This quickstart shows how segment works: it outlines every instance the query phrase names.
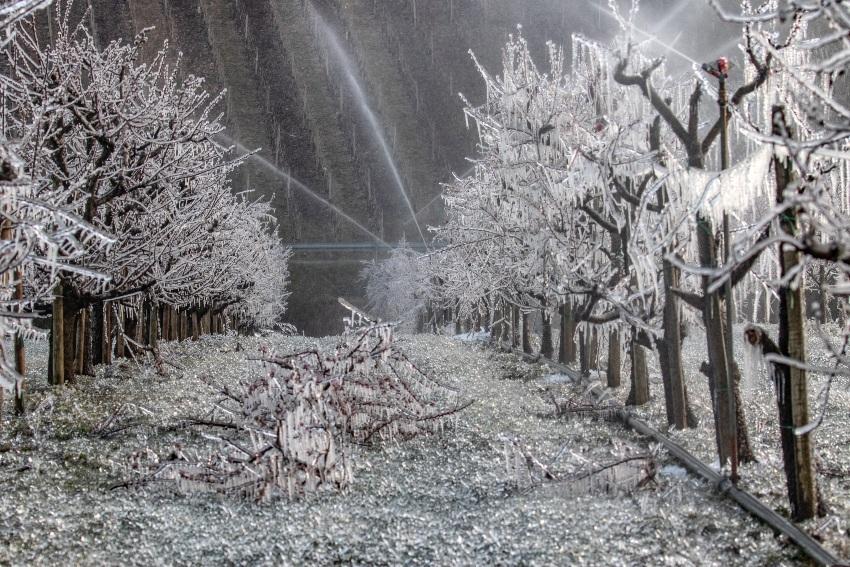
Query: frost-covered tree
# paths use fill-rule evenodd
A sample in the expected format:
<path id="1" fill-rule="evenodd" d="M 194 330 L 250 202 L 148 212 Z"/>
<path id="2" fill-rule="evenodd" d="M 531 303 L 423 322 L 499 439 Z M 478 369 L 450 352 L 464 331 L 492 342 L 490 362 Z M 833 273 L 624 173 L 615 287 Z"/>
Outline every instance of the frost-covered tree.
<path id="1" fill-rule="evenodd" d="M 97 231 L 111 236 L 110 248 L 88 248 L 67 261 L 54 289 L 51 378 L 59 383 L 103 360 L 103 353 L 112 349 L 111 333 L 136 345 L 155 345 L 161 307 L 189 309 L 212 322 L 205 326 L 219 329 L 225 316 L 239 316 L 242 324 L 272 325 L 285 308 L 288 253 L 281 247 L 267 206 L 231 192 L 229 174 L 242 162 L 214 139 L 223 130 L 214 109 L 221 97 L 211 97 L 204 89 L 203 80 L 190 75 L 182 79 L 166 62 L 166 46 L 145 63 L 139 55 L 144 33 L 131 44 L 116 41 L 99 50 L 86 26 L 70 24 L 68 2 L 57 5 L 55 39 L 49 47 L 40 44 L 32 22 L 21 24 L 5 49 L 9 67 L 3 78 L 8 134 L 19 140 L 19 150 L 30 175 L 33 196 L 41 202 L 55 204 Z M 45 269 L 33 269 L 29 279 L 40 286 L 54 283 Z M 113 321 L 115 315 L 131 320 Z"/>
<path id="2" fill-rule="evenodd" d="M 695 78 L 686 92 L 683 88 L 664 94 L 663 81 L 654 76 L 664 60 L 640 61 L 639 55 L 635 58 L 636 45 L 631 38 L 632 19 L 618 17 L 627 38 L 614 71 L 615 81 L 641 92 L 674 138 L 674 143 L 667 145 L 669 181 L 665 190 L 672 203 L 679 202 L 685 207 L 672 210 L 676 222 L 692 228 L 692 236 L 666 249 L 664 259 L 671 265 L 664 271 L 675 278 L 677 269 L 684 268 L 691 276 L 690 281 L 676 286 L 669 276 L 665 286 L 702 314 L 709 356 L 702 370 L 707 374 L 712 395 L 718 450 L 721 462 L 730 461 L 735 472 L 739 454 L 745 459 L 750 458 L 746 433 L 746 423 L 739 404 L 738 379 L 740 374 L 734 361 L 731 336 L 734 315 L 733 290 L 746 276 L 758 256 L 750 256 L 728 275 L 723 286 L 716 286 L 707 275 L 723 261 L 717 243 L 723 240 L 727 259 L 731 259 L 736 250 L 764 238 L 763 232 L 747 233 L 747 238 L 732 244 L 729 226 L 730 213 L 742 218 L 751 211 L 754 197 L 765 187 L 766 169 L 760 166 L 768 163 L 766 154 L 750 155 L 744 150 L 736 165 L 730 162 L 729 150 L 731 129 L 761 123 L 763 98 L 750 105 L 751 96 L 763 89 L 770 75 L 772 54 L 756 48 L 747 29 L 742 44 L 744 59 L 744 80 L 730 96 L 727 92 L 729 78 L 729 62 L 725 57 L 702 67 L 709 73 Z M 706 111 L 705 95 L 707 91 L 717 99 L 718 115 L 704 127 L 701 117 Z M 724 171 L 731 166 L 738 171 L 702 173 L 711 166 Z M 698 268 L 682 263 L 683 257 L 698 261 Z M 746 178 L 754 187 L 733 186 Z M 717 79 L 717 88 L 707 80 L 709 74 Z M 714 229 L 720 224 L 724 225 L 722 235 Z M 720 192 L 708 195 L 719 186 Z"/>
<path id="3" fill-rule="evenodd" d="M 748 328 L 745 338 L 767 354 L 776 386 L 780 429 L 788 492 L 794 518 L 807 519 L 816 513 L 818 505 L 811 435 L 824 414 L 813 420 L 809 415 L 807 372 L 818 372 L 833 377 L 847 361 L 848 330 L 845 322 L 838 338 L 832 333 L 821 333 L 832 354 L 831 367 L 816 367 L 808 362 L 805 323 L 805 274 L 829 264 L 837 281 L 832 290 L 842 296 L 848 272 L 848 181 L 847 148 L 850 131 L 850 110 L 847 106 L 845 76 L 850 58 L 850 7 L 840 2 L 768 2 L 755 9 L 744 3 L 738 12 L 729 11 L 716 2 L 712 2 L 723 20 L 739 22 L 756 47 L 775 62 L 771 93 L 763 112 L 768 118 L 766 127 L 749 129 L 748 136 L 769 149 L 773 155 L 774 206 L 764 213 L 757 224 L 769 228 L 769 235 L 751 253 L 775 249 L 778 276 L 773 286 L 779 298 L 779 334 L 774 342 L 763 328 Z M 822 281 L 819 310 L 826 310 L 826 282 Z M 720 275 L 721 281 L 739 262 L 730 262 Z M 828 385 L 821 400 L 825 409 L 828 398 Z"/>
<path id="4" fill-rule="evenodd" d="M 633 337 L 631 349 L 639 353 L 644 346 L 655 347 L 659 315 L 661 242 L 669 232 L 659 218 L 662 207 L 656 166 L 660 142 L 659 124 L 650 117 L 649 105 L 638 92 L 612 83 L 610 51 L 582 38 L 574 39 L 572 70 L 567 71 L 561 50 L 550 46 L 550 70 L 544 74 L 535 67 L 523 38 L 512 39 L 505 48 L 502 75 L 495 77 L 479 66 L 487 87 L 487 101 L 481 106 L 468 105 L 467 115 L 474 120 L 482 139 L 473 177 L 461 179 L 446 188 L 445 195 L 449 222 L 437 232 L 447 246 L 437 267 L 444 293 L 473 298 L 489 291 L 525 308 L 550 309 L 559 303 L 567 305 L 576 319 L 589 328 L 599 326 L 612 327 L 610 336 L 618 350 L 619 327 Z M 633 388 L 633 399 L 642 404 L 648 397 L 648 382 L 644 373 L 638 387 Z M 583 368 L 589 367 L 587 348 L 582 348 Z"/>
<path id="5" fill-rule="evenodd" d="M 35 306 L 49 296 L 51 287 L 59 274 L 81 273 L 95 280 L 103 280 L 104 276 L 68 263 L 94 250 L 107 250 L 113 240 L 64 206 L 65 193 L 57 193 L 58 199 L 44 199 L 38 192 L 29 170 L 30 164 L 22 158 L 19 143 L 9 143 L 9 132 L 3 132 L 0 147 L 0 340 L 0 402 L 3 390 L 14 390 L 16 410 L 20 412 L 24 410 L 23 383 L 25 367 L 24 337 L 39 334 L 28 325 Z M 18 23 L 48 5 L 49 1 L 21 0 L 5 4 L 0 10 L 0 31 L 4 48 L 17 39 Z M 14 338 L 14 365 L 10 360 L 5 348 L 6 337 Z M 37 282 L 28 277 L 36 268 L 44 274 Z"/>
<path id="6" fill-rule="evenodd" d="M 361 278 L 365 284 L 369 312 L 387 321 L 400 322 L 404 330 L 412 330 L 417 326 L 422 327 L 427 310 L 427 299 L 430 287 L 430 275 L 428 263 L 430 258 L 418 253 L 407 245 L 407 241 L 402 241 L 397 248 L 392 249 L 387 258 L 367 262 L 361 272 Z"/>

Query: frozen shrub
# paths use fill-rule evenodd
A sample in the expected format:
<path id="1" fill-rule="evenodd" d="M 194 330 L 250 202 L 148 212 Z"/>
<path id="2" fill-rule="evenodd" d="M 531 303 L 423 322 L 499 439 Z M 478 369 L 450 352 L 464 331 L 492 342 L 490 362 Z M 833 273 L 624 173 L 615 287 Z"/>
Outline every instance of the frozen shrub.
<path id="1" fill-rule="evenodd" d="M 393 326 L 384 323 L 349 333 L 333 351 L 326 353 L 315 350 L 280 356 L 264 351 L 259 358 L 261 374 L 222 392 L 223 398 L 207 418 L 192 422 L 208 430 L 203 436 L 216 444 L 202 459 L 177 450 L 168 461 L 155 462 L 153 473 L 145 478 L 176 480 L 181 489 L 239 495 L 260 502 L 281 496 L 295 498 L 322 488 L 342 490 L 352 481 L 352 446 L 374 444 L 390 440 L 405 440 L 420 435 L 441 432 L 446 421 L 472 402 L 460 402 L 454 390 L 433 380 L 420 371 L 393 342 Z"/>

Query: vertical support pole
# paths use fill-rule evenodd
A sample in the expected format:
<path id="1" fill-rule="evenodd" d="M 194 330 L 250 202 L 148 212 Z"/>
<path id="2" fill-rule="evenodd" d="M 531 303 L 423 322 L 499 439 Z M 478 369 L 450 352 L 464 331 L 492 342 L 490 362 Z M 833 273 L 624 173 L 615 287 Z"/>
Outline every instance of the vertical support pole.
<path id="1" fill-rule="evenodd" d="M 814 465 L 812 457 L 811 432 L 800 435 L 795 434 L 794 430 L 809 423 L 809 415 L 806 371 L 802 368 L 783 365 L 777 372 L 778 380 L 781 438 L 789 498 L 794 519 L 798 521 L 814 517 L 817 509 L 817 495 Z M 805 364 L 806 356 L 804 301 L 802 286 L 786 283 L 780 291 L 779 328 L 778 346 L 781 354 Z M 792 181 L 791 165 L 786 160 L 774 158 L 777 192 L 777 203 L 782 204 L 785 200 L 785 192 Z M 781 274 L 783 278 L 799 269 L 800 253 L 791 246 L 780 245 Z M 796 238 L 799 229 L 796 209 L 789 209 L 780 218 L 780 229 L 787 237 Z M 773 135 L 781 137 L 790 137 L 782 106 L 774 106 L 773 111 Z"/>
<path id="2" fill-rule="evenodd" d="M 609 334 L 608 351 L 608 365 L 606 377 L 607 379 L 607 386 L 610 388 L 618 388 L 621 384 L 621 357 L 619 331 L 613 330 Z"/>
<path id="3" fill-rule="evenodd" d="M 531 326 L 530 317 L 528 313 L 522 312 L 522 344 L 523 352 L 527 354 L 532 354 L 531 339 Z"/>
<path id="4" fill-rule="evenodd" d="M 552 330 L 551 314 L 549 310 L 544 308 L 541 312 L 542 318 L 541 356 L 552 360 L 554 355 L 554 350 Z"/>
<path id="5" fill-rule="evenodd" d="M 731 479 L 736 482 L 738 475 L 738 435 L 737 420 L 738 416 L 735 393 L 736 389 L 735 381 L 733 332 L 734 314 L 734 301 L 731 278 L 726 281 L 724 288 L 724 302 L 726 353 L 726 374 L 728 382 L 729 394 L 726 398 L 727 406 L 725 407 L 726 413 L 724 418 L 734 425 L 730 426 L 729 435 L 734 435 L 734 440 L 730 445 Z M 725 75 L 720 75 L 718 97 L 721 122 L 721 169 L 726 170 L 729 166 L 728 109 L 728 95 Z M 724 251 L 724 260 L 729 262 L 731 254 L 731 248 L 729 224 L 729 214 L 724 210 L 723 219 Z"/>
<path id="6" fill-rule="evenodd" d="M 50 384 L 55 385 L 63 385 L 65 376 L 64 367 L 65 358 L 64 347 L 64 293 L 63 284 L 61 280 L 56 284 L 55 295 L 53 302 L 51 334 L 51 373 L 49 377 Z"/>
<path id="7" fill-rule="evenodd" d="M 113 354 L 112 339 L 114 331 L 114 319 L 112 303 L 108 301 L 104 302 L 102 307 L 103 311 L 103 323 L 104 327 L 103 332 L 103 342 L 102 346 L 103 364 L 108 365 L 112 365 Z"/>

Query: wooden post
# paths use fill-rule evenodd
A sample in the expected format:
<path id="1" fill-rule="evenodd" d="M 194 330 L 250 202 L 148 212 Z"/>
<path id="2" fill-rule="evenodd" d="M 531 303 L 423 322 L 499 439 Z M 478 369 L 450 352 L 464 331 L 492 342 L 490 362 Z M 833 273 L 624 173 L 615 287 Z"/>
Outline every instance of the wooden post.
<path id="1" fill-rule="evenodd" d="M 524 312 L 522 314 L 522 344 L 523 352 L 527 354 L 532 354 L 531 337 L 531 326 L 530 317 L 528 313 Z"/>
<path id="2" fill-rule="evenodd" d="M 609 335 L 608 350 L 608 365 L 606 375 L 608 388 L 619 388 L 621 384 L 621 354 L 619 334 L 617 330 L 612 330 Z"/>
<path id="3" fill-rule="evenodd" d="M 544 357 L 552 360 L 554 356 L 554 349 L 552 331 L 551 313 L 546 309 L 541 310 L 542 322 L 541 354 Z"/>
<path id="4" fill-rule="evenodd" d="M 63 285 L 61 280 L 56 284 L 55 295 L 53 302 L 51 334 L 51 372 L 49 378 L 50 385 L 63 385 L 65 376 L 64 367 L 65 356 L 64 351 L 64 322 L 65 318 L 64 313 L 64 308 Z"/>
<path id="5" fill-rule="evenodd" d="M 627 405 L 639 406 L 648 403 L 650 398 L 650 393 L 645 349 L 640 345 L 635 337 L 636 331 L 633 328 L 631 344 L 631 389 L 627 401 Z"/>
<path id="6" fill-rule="evenodd" d="M 778 374 L 778 389 L 782 395 L 779 403 L 781 434 L 789 496 L 794 519 L 799 521 L 814 517 L 817 507 L 816 483 L 811 443 L 811 433 L 797 434 L 793 430 L 809 424 L 809 415 L 806 370 L 797 366 L 791 367 L 784 365 Z M 803 286 L 788 282 L 780 290 L 778 349 L 782 354 L 802 364 L 806 363 L 806 352 Z M 789 161 L 774 157 L 777 193 L 777 203 L 782 204 L 785 200 L 785 192 L 792 180 L 792 166 Z M 793 247 L 780 245 L 780 263 L 783 282 L 791 274 L 797 272 L 800 262 L 800 253 Z M 780 230 L 789 237 L 794 239 L 799 232 L 797 211 L 791 208 L 780 217 Z M 790 137 L 786 124 L 783 107 L 776 105 L 773 109 L 773 134 L 777 136 Z"/>
<path id="7" fill-rule="evenodd" d="M 703 318 L 706 334 L 709 360 L 708 365 L 709 384 L 712 398 L 719 462 L 723 464 L 737 462 L 737 428 L 735 419 L 734 396 L 730 362 L 728 358 L 724 315 L 719 294 L 707 292 L 710 282 L 709 277 L 703 275 Z M 700 214 L 697 218 L 697 234 L 700 262 L 703 267 L 714 269 L 716 265 L 717 253 L 712 222 L 708 217 Z"/>

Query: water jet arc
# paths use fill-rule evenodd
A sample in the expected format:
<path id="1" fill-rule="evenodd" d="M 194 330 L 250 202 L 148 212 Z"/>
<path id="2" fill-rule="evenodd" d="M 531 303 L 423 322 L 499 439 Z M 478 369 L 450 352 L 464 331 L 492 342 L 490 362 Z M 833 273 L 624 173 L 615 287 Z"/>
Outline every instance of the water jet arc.
<path id="1" fill-rule="evenodd" d="M 354 66 L 341 44 L 335 32 L 322 17 L 311 3 L 310 10 L 318 28 L 325 37 L 330 48 L 328 55 L 332 54 L 341 68 L 348 84 L 355 97 L 361 113 L 369 124 L 372 133 L 381 150 L 384 160 L 392 175 L 396 185 L 409 211 L 423 244 L 428 245 L 417 218 L 416 213 L 410 200 L 388 144 L 384 137 L 380 123 L 369 105 L 366 94 L 353 70 Z"/>
<path id="2" fill-rule="evenodd" d="M 378 243 L 387 248 L 393 248 L 392 246 L 355 219 L 336 206 L 329 202 L 296 178 L 282 170 L 257 153 L 250 150 L 240 143 L 219 133 L 219 138 L 247 155 L 247 159 L 260 164 L 267 170 L 279 177 L 288 181 L 297 189 L 335 213 Z"/>

